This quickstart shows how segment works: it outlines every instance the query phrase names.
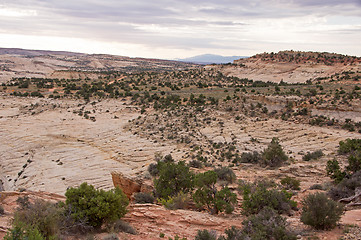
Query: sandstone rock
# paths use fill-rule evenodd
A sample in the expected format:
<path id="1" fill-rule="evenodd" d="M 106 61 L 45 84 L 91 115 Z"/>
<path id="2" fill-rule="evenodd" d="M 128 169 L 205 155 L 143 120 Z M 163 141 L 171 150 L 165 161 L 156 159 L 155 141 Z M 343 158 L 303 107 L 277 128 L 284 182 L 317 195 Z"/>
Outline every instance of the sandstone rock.
<path id="1" fill-rule="evenodd" d="M 118 187 L 123 190 L 123 192 L 128 196 L 126 197 L 131 198 L 134 193 L 139 192 L 141 191 L 142 183 L 142 181 L 131 178 L 119 172 L 111 172 L 113 183 L 115 187 Z"/>

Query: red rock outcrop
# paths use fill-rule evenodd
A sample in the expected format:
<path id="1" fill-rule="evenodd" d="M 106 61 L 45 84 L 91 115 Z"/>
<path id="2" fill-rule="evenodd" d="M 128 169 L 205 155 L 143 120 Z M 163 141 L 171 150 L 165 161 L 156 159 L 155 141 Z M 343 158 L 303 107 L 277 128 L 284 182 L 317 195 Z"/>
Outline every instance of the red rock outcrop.
<path id="1" fill-rule="evenodd" d="M 123 191 L 127 196 L 130 199 L 134 193 L 139 192 L 148 192 L 150 191 L 150 187 L 148 185 L 144 184 L 142 180 L 132 178 L 128 176 L 126 176 L 122 173 L 118 172 L 113 172 L 111 173 L 114 186 L 114 187 L 118 187 L 123 190 Z"/>

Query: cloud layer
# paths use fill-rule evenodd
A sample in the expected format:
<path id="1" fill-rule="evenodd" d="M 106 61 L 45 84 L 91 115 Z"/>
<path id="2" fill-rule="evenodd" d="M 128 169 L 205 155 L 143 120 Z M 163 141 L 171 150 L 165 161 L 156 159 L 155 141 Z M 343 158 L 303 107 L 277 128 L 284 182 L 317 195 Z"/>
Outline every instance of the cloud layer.
<path id="1" fill-rule="evenodd" d="M 361 47 L 359 43 L 361 36 L 361 0 L 327 0 L 255 0 L 251 1 L 239 0 L 208 1 L 174 0 L 139 0 L 135 1 L 123 0 L 71 0 L 56 1 L 52 0 L 2 0 L 0 4 L 0 36 L 24 36 L 24 46 L 31 46 L 30 38 L 39 37 L 39 41 L 44 41 L 44 47 L 52 45 L 45 39 L 77 39 L 84 42 L 83 51 L 92 52 L 104 52 L 118 54 L 126 53 L 131 56 L 139 56 L 169 58 L 184 57 L 204 53 L 213 53 L 227 55 L 251 55 L 259 52 L 289 49 L 337 52 L 361 56 Z M 72 46 L 59 46 L 58 50 L 70 50 L 77 51 Z M 8 47 L 12 44 L 0 40 L 0 46 Z M 89 50 L 86 49 L 86 42 L 89 42 Z M 22 45 L 18 38 L 16 43 Z"/>

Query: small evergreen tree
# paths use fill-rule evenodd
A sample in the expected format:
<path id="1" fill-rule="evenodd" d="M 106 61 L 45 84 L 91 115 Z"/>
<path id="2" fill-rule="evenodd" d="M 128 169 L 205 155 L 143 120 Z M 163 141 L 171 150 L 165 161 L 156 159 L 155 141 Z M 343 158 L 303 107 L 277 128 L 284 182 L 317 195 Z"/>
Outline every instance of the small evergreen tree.
<path id="1" fill-rule="evenodd" d="M 71 212 L 71 215 L 75 221 L 81 221 L 85 220 L 90 225 L 96 228 L 100 228 L 105 222 L 110 223 L 115 221 L 124 216 L 126 212 L 126 208 L 129 203 L 128 199 L 121 189 L 117 188 L 109 191 L 99 190 L 94 188 L 93 186 L 86 183 L 82 183 L 79 187 L 75 188 L 71 188 L 66 191 L 65 196 L 67 197 L 66 201 L 66 205 Z"/>
<path id="2" fill-rule="evenodd" d="M 234 209 L 233 205 L 237 202 L 236 198 L 236 194 L 232 193 L 228 187 L 224 187 L 220 190 L 216 189 L 217 175 L 214 171 L 208 171 L 206 172 L 197 174 L 195 178 L 195 184 L 197 189 L 193 195 L 193 200 L 199 205 L 204 206 L 213 214 L 217 214 L 221 212 L 231 213 Z"/>
<path id="3" fill-rule="evenodd" d="M 154 184 L 156 192 L 156 196 L 164 199 L 168 199 L 168 197 L 176 196 L 180 192 L 186 193 L 190 192 L 193 188 L 194 183 L 193 178 L 194 180 L 194 174 L 190 171 L 188 166 L 182 161 L 175 163 L 171 161 L 165 162 L 158 162 L 159 178 L 154 179 Z"/>
<path id="4" fill-rule="evenodd" d="M 272 167 L 278 167 L 282 165 L 288 158 L 286 154 L 284 152 L 281 145 L 280 144 L 278 139 L 277 138 L 273 138 L 271 142 L 268 146 L 267 149 L 265 149 L 262 155 L 263 159 L 263 165 L 264 165 Z"/>
<path id="5" fill-rule="evenodd" d="M 339 221 L 343 213 L 344 209 L 343 205 L 330 199 L 323 193 L 314 193 L 316 194 L 311 194 L 306 197 L 302 203 L 303 205 L 303 210 L 301 216 L 301 221 L 305 224 L 309 225 L 317 229 L 331 229 L 335 227 L 337 222 Z"/>

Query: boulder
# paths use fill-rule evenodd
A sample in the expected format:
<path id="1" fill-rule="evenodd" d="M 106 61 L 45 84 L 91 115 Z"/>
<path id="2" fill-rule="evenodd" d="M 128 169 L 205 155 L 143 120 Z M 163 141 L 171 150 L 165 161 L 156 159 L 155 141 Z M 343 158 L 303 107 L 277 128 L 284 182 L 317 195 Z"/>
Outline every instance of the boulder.
<path id="1" fill-rule="evenodd" d="M 113 172 L 111 173 L 114 187 L 119 187 L 127 196 L 130 199 L 134 193 L 139 192 L 141 191 L 143 183 L 141 180 L 132 178 L 128 176 L 126 176 L 122 173 L 118 172 Z"/>

